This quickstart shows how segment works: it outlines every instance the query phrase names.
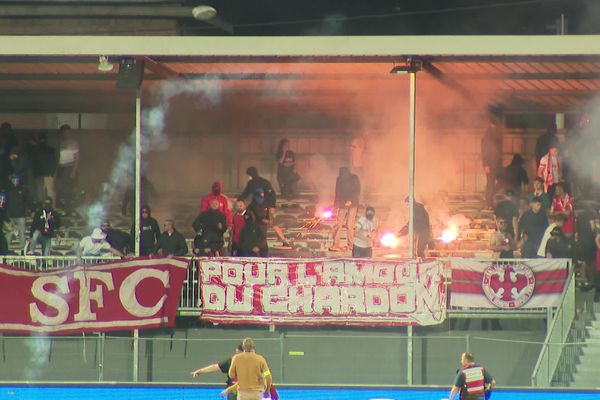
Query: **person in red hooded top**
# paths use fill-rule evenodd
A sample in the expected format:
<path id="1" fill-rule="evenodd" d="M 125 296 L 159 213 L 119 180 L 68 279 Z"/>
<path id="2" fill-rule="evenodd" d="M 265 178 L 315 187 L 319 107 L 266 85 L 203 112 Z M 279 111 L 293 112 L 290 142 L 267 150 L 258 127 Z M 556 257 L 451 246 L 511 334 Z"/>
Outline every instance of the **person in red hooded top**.
<path id="1" fill-rule="evenodd" d="M 201 213 L 210 209 L 210 204 L 212 200 L 218 200 L 219 205 L 217 210 L 224 214 L 227 222 L 227 226 L 231 226 L 232 224 L 231 208 L 230 207 L 228 198 L 222 194 L 222 184 L 218 181 L 214 181 L 211 186 L 211 192 L 203 197 L 201 201 L 200 209 L 200 213 Z"/>

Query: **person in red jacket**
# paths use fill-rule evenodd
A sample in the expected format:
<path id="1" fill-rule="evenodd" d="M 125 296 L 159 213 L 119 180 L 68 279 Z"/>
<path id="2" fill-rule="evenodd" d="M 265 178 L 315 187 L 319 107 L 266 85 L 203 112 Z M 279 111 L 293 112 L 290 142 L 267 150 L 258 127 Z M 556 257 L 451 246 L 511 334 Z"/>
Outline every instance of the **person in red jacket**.
<path id="1" fill-rule="evenodd" d="M 228 198 L 222 194 L 222 184 L 218 181 L 214 181 L 211 186 L 211 192 L 203 197 L 201 201 L 200 209 L 200 213 L 201 213 L 210 209 L 210 204 L 212 200 L 217 200 L 219 204 L 218 211 L 222 212 L 225 216 L 227 222 L 227 226 L 231 226 L 232 221 L 231 210 Z"/>
<path id="2" fill-rule="evenodd" d="M 451 390 L 448 400 L 454 400 L 457 394 L 460 393 L 460 400 L 483 400 L 492 390 L 496 383 L 492 376 L 483 367 L 476 364 L 472 353 L 466 352 L 461 355 L 461 360 L 462 368 L 457 373 L 454 384 Z"/>

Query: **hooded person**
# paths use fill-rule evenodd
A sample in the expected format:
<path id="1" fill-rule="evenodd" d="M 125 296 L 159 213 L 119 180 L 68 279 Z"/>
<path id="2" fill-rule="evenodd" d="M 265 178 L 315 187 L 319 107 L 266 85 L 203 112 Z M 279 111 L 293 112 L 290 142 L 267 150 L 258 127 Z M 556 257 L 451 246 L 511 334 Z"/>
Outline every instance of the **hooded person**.
<path id="1" fill-rule="evenodd" d="M 219 204 L 217 210 L 223 213 L 226 219 L 227 226 L 231 226 L 232 220 L 231 209 L 228 198 L 222 194 L 222 185 L 220 181 L 214 181 L 211 186 L 211 193 L 204 196 L 201 200 L 200 209 L 199 208 L 200 213 L 204 212 L 210 209 L 210 205 L 213 200 L 217 200 Z"/>
<path id="2" fill-rule="evenodd" d="M 354 241 L 354 229 L 359 203 L 360 192 L 361 188 L 359 179 L 357 175 L 351 173 L 347 167 L 340 167 L 339 174 L 336 180 L 334 205 L 336 210 L 336 224 L 333 231 L 333 244 L 329 251 L 337 252 L 345 249 L 340 247 L 341 239 L 341 229 L 345 226 L 347 230 L 347 247 L 352 248 Z"/>
<path id="3" fill-rule="evenodd" d="M 141 210 L 140 231 L 140 256 L 146 256 L 151 255 L 156 251 L 156 247 L 161 233 L 160 230 L 159 225 L 156 219 L 152 217 L 150 208 L 148 205 L 144 205 Z M 134 233 L 132 228 L 131 237 L 135 237 Z"/>
<path id="4" fill-rule="evenodd" d="M 259 220 L 251 209 L 244 214 L 244 226 L 240 232 L 238 248 L 238 255 L 242 257 L 268 257 L 268 245 L 266 236 L 266 232 Z"/>
<path id="5" fill-rule="evenodd" d="M 236 199 L 244 201 L 250 196 L 255 194 L 257 189 L 262 189 L 265 194 L 265 201 L 267 206 L 271 208 L 276 208 L 276 195 L 271 183 L 266 179 L 260 176 L 259 176 L 257 168 L 253 166 L 247 167 L 246 173 L 250 178 L 244 190 Z"/>
<path id="6" fill-rule="evenodd" d="M 42 255 L 47 256 L 50 254 L 51 240 L 60 224 L 60 220 L 58 214 L 52 207 L 52 198 L 47 198 L 44 202 L 42 207 L 36 211 L 32 219 L 32 222 L 30 230 L 31 238 L 29 252 L 33 254 L 39 241 L 42 247 Z"/>
<path id="7" fill-rule="evenodd" d="M 191 225 L 196 233 L 193 251 L 195 255 L 204 256 L 219 256 L 224 243 L 223 236 L 228 227 L 225 216 L 222 212 L 218 210 L 219 204 L 218 199 L 213 199 L 210 203 L 210 208 L 197 216 Z"/>

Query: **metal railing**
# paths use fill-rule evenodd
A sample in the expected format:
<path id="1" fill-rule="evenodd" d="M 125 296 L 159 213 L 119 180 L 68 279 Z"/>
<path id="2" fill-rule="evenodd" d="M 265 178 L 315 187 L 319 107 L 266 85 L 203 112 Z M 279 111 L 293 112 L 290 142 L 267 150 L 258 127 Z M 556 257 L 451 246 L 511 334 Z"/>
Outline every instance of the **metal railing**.
<path id="1" fill-rule="evenodd" d="M 556 371 L 564 349 L 565 349 L 565 342 L 569 339 L 572 325 L 575 317 L 575 283 L 574 274 L 570 274 L 558 308 L 557 309 L 551 322 L 541 351 L 532 374 L 531 383 L 533 387 L 547 387 L 551 385 L 555 371 Z"/>

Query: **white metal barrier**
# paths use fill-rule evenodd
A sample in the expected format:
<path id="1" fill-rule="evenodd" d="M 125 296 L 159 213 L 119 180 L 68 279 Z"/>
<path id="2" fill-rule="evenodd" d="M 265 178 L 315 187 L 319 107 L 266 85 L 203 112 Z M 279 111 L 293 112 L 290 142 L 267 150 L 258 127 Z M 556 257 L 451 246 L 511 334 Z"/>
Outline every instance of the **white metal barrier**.
<path id="1" fill-rule="evenodd" d="M 570 274 L 568 281 L 562 296 L 561 302 L 550 324 L 545 341 L 534 369 L 531 380 L 532 387 L 549 387 L 552 382 L 554 374 L 557 368 L 572 326 L 575 316 L 575 283 L 574 274 Z"/>

